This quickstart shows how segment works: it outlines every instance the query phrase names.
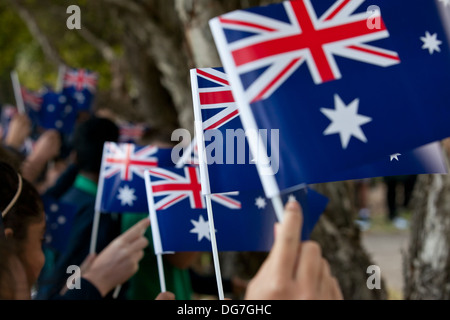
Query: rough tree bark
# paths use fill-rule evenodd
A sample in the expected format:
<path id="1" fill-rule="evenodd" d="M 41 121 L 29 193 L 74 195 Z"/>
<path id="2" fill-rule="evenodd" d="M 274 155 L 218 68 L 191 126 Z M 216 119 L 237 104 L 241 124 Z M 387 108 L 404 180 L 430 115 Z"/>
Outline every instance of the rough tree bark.
<path id="1" fill-rule="evenodd" d="M 320 219 L 311 237 L 320 243 L 322 247 L 324 256 L 329 262 L 334 274 L 339 281 L 345 299 L 387 299 L 387 292 L 384 280 L 381 278 L 381 289 L 368 289 L 366 281 L 370 275 L 366 273 L 368 267 L 374 264 L 366 251 L 362 246 L 361 241 L 361 235 L 360 231 L 354 222 L 356 218 L 357 214 L 354 185 L 352 181 L 339 182 L 319 184 L 315 186 L 315 189 L 329 198 L 329 203 L 326 210 Z"/>
<path id="2" fill-rule="evenodd" d="M 404 258 L 404 276 L 405 282 L 404 295 L 405 299 L 417 300 L 419 299 L 450 300 L 450 197 L 450 175 L 421 175 L 418 179 L 414 193 L 413 212 L 409 248 Z"/>
<path id="3" fill-rule="evenodd" d="M 174 0 L 155 0 L 143 2 L 135 2 L 115 0 L 103 0 L 106 2 L 118 6 L 123 9 L 121 18 L 126 26 L 126 40 L 131 34 L 136 42 L 135 49 L 140 50 L 140 59 L 145 59 L 147 64 L 153 64 L 157 70 L 152 69 L 147 71 L 147 75 L 151 70 L 158 77 L 163 89 L 170 95 L 172 108 L 175 107 L 180 125 L 185 128 L 193 131 L 193 120 L 192 101 L 189 83 L 189 69 L 187 65 L 188 58 L 186 54 L 184 38 L 180 22 L 174 10 Z M 146 100 L 147 108 L 153 108 L 153 113 L 162 112 L 168 105 L 159 105 Z M 132 58 L 129 63 L 139 63 Z M 146 80 L 141 83 L 146 85 Z"/>

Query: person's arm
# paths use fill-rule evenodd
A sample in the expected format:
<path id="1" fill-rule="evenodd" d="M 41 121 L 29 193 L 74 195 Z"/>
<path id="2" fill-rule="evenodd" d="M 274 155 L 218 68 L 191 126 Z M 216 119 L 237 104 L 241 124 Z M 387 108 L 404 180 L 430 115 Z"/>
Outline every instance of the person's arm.
<path id="1" fill-rule="evenodd" d="M 308 241 L 300 243 L 300 233 L 303 219 L 300 205 L 295 201 L 289 201 L 286 206 L 282 224 L 275 224 L 275 241 L 270 253 L 256 275 L 249 283 L 245 298 L 251 300 L 301 299 L 308 300 L 314 299 L 325 300 L 342 300 L 343 296 L 336 278 L 332 276 L 328 262 L 322 257 L 321 248 L 316 242 Z"/>
<path id="2" fill-rule="evenodd" d="M 9 125 L 8 131 L 5 140 L 5 145 L 19 152 L 24 143 L 26 139 L 29 135 L 31 131 L 31 123 L 27 115 L 23 114 L 16 114 L 12 119 Z"/>
<path id="3" fill-rule="evenodd" d="M 55 130 L 48 130 L 41 135 L 37 141 L 35 145 L 31 154 L 27 157 L 22 165 L 22 174 L 24 178 L 33 183 L 39 176 L 44 169 L 48 161 L 49 161 L 56 157 L 59 153 L 61 145 L 61 139 L 59 133 Z"/>
<path id="4" fill-rule="evenodd" d="M 91 282 L 87 280 L 82 277 L 80 280 L 80 289 L 74 289 L 65 291 L 65 293 L 59 296 L 54 297 L 53 300 L 99 300 L 103 298 L 100 292 Z"/>
<path id="5" fill-rule="evenodd" d="M 113 241 L 93 259 L 89 266 L 82 276 L 86 280 L 95 286 L 103 297 L 107 295 L 113 288 L 126 282 L 138 269 L 139 262 L 142 258 L 144 254 L 143 250 L 149 243 L 144 234 L 150 223 L 147 217 L 136 224 L 126 232 L 118 237 Z"/>

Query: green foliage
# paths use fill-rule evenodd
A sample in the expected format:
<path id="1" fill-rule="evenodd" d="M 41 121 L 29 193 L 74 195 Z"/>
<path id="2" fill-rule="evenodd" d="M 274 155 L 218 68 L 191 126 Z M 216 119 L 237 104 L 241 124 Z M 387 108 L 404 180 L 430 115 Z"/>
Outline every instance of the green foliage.
<path id="1" fill-rule="evenodd" d="M 121 35 L 119 27 L 114 22 L 105 8 L 100 7 L 99 1 L 78 0 L 70 2 L 62 0 L 27 0 L 22 3 L 34 16 L 41 31 L 49 40 L 63 60 L 69 66 L 75 68 L 86 68 L 98 72 L 100 76 L 99 83 L 100 90 L 109 88 L 111 79 L 110 67 L 95 47 L 80 36 L 77 30 L 69 30 L 66 26 L 66 21 L 69 16 L 66 12 L 67 6 L 75 3 L 81 7 L 81 15 L 82 27 L 88 28 L 92 34 L 101 35 L 101 40 L 113 47 L 117 53 L 121 53 L 120 39 Z M 15 103 L 10 77 L 11 70 L 17 70 L 22 84 L 33 90 L 37 90 L 44 86 L 54 87 L 57 81 L 58 67 L 54 64 L 47 60 L 39 44 L 30 33 L 26 25 L 10 4 L 0 1 L 0 103 Z"/>
<path id="2" fill-rule="evenodd" d="M 29 55 L 37 45 L 29 33 L 25 25 L 20 18 L 12 8 L 3 2 L 0 2 L 0 31 L 1 29 L 0 44 L 0 103 L 13 103 L 14 99 L 10 76 L 10 72 L 16 67 L 19 58 L 19 53 L 21 53 Z"/>

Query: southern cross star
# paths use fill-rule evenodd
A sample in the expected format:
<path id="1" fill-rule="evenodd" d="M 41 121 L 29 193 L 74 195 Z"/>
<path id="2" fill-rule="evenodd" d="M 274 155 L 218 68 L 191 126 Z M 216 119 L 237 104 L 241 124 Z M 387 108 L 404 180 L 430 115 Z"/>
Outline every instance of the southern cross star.
<path id="1" fill-rule="evenodd" d="M 391 163 L 394 159 L 398 161 L 399 161 L 398 156 L 402 155 L 399 153 L 394 154 L 390 155 L 390 159 Z"/>
<path id="2" fill-rule="evenodd" d="M 432 35 L 427 31 L 426 30 L 425 37 L 420 38 L 423 43 L 422 49 L 428 49 L 430 55 L 434 53 L 434 51 L 440 52 L 440 47 L 439 47 L 442 43 L 442 41 L 438 40 L 437 37 L 437 33 L 435 33 Z"/>
<path id="3" fill-rule="evenodd" d="M 267 203 L 265 199 L 263 197 L 259 196 L 259 197 L 255 199 L 255 207 L 256 205 L 258 209 L 264 209 L 266 207 Z"/>
<path id="4" fill-rule="evenodd" d="M 119 195 L 116 197 L 121 201 L 121 205 L 123 206 L 126 205 L 133 206 L 133 202 L 138 198 L 134 195 L 135 190 L 133 188 L 129 188 L 126 184 L 123 188 L 119 188 L 118 193 L 119 191 Z"/>
<path id="5" fill-rule="evenodd" d="M 359 115 L 358 112 L 359 99 L 354 99 L 347 107 L 336 93 L 334 96 L 335 104 L 335 110 L 331 109 L 321 108 L 320 110 L 331 122 L 330 124 L 323 133 L 324 135 L 339 134 L 343 150 L 346 149 L 352 136 L 364 142 L 367 142 L 367 138 L 361 128 L 362 125 L 372 121 L 370 117 Z"/>
<path id="6" fill-rule="evenodd" d="M 204 220 L 203 216 L 200 215 L 198 221 L 191 219 L 191 222 L 194 226 L 194 228 L 190 230 L 190 233 L 195 233 L 197 234 L 198 242 L 200 242 L 204 237 L 208 239 L 210 242 L 209 222 Z"/>

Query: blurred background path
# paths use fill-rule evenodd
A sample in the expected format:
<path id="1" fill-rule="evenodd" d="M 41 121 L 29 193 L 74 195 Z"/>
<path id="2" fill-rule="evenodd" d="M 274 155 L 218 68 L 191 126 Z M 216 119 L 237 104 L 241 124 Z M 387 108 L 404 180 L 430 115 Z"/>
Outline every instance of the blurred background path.
<path id="1" fill-rule="evenodd" d="M 371 213 L 371 227 L 362 233 L 362 240 L 363 244 L 371 256 L 373 262 L 381 268 L 381 274 L 385 281 L 385 285 L 387 285 L 390 299 L 402 299 L 403 283 L 404 283 L 403 274 L 403 252 L 407 250 L 409 237 L 409 228 L 403 230 L 399 230 L 386 221 L 387 214 L 387 210 L 385 198 L 386 186 L 382 183 L 378 183 L 370 188 L 369 197 L 369 206 Z M 401 215 L 409 221 L 411 212 L 403 211 Z"/>

